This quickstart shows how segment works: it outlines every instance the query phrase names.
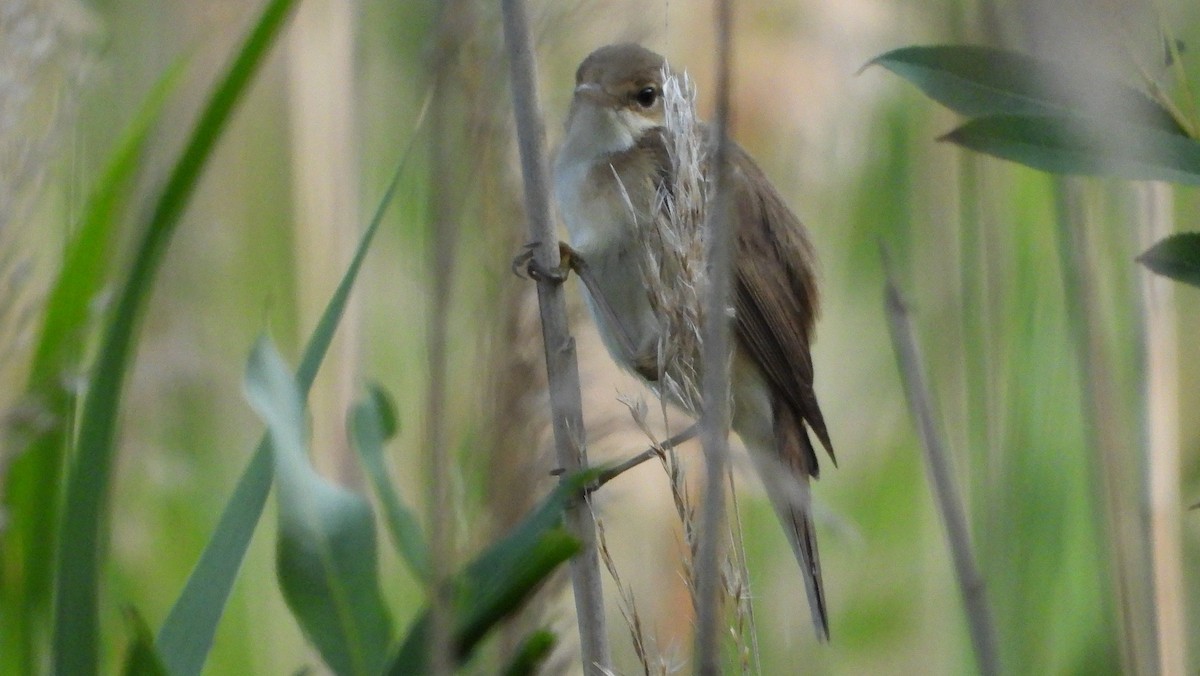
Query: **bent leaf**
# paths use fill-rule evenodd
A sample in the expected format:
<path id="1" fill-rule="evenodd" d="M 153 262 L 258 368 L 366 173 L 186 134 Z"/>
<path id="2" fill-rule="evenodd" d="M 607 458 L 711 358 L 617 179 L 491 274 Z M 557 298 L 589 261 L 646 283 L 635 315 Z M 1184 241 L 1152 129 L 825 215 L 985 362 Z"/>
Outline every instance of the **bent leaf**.
<path id="1" fill-rule="evenodd" d="M 157 645 L 173 676 L 197 676 L 201 671 L 212 645 L 214 634 L 256 526 L 261 516 L 273 479 L 273 468 L 269 438 L 264 435 L 240 478 L 233 494 L 222 512 L 218 525 L 159 632 Z M 305 397 L 328 350 L 370 246 L 395 195 L 408 160 L 415 145 L 411 142 L 396 167 L 369 225 L 360 240 L 354 256 L 310 337 L 295 377 Z"/>
<path id="2" fill-rule="evenodd" d="M 1200 143 L 1184 137 L 1141 126 L 1111 122 L 1100 123 L 1073 116 L 1043 116 L 994 115 L 974 119 L 942 137 L 964 147 L 1051 173 L 1116 177 L 1134 180 L 1159 180 L 1191 185 L 1200 185 Z"/>
<path id="3" fill-rule="evenodd" d="M 350 420 L 350 433 L 364 468 L 383 507 L 386 524 L 395 545 L 416 576 L 423 581 L 430 582 L 428 549 L 418 520 L 402 501 L 389 477 L 383 453 L 383 444 L 396 433 L 397 428 L 395 408 L 386 392 L 377 385 L 371 385 L 368 397 L 353 408 Z"/>
<path id="4" fill-rule="evenodd" d="M 261 337 L 250 354 L 245 383 L 247 399 L 267 425 L 273 451 L 279 509 L 277 563 L 279 581 L 285 599 L 308 639 L 317 647 L 326 663 L 338 674 L 379 674 L 390 639 L 390 618 L 381 598 L 378 577 L 374 518 L 368 503 L 360 496 L 322 479 L 309 463 L 306 419 L 300 388 L 270 340 Z"/>
<path id="5" fill-rule="evenodd" d="M 1020 116 L 1054 116 L 1069 115 L 1110 120 L 1150 127 L 1169 134 L 1187 137 L 1187 132 L 1167 109 L 1142 92 L 1097 69 L 1058 63 L 1007 50 L 966 45 L 950 46 L 905 47 L 885 53 L 863 66 L 880 65 L 914 84 L 932 99 L 965 116 L 1015 115 Z"/>
<path id="6" fill-rule="evenodd" d="M 1200 233 L 1192 232 L 1173 235 L 1162 240 L 1138 257 L 1137 260 L 1153 272 L 1193 286 L 1200 287 Z"/>

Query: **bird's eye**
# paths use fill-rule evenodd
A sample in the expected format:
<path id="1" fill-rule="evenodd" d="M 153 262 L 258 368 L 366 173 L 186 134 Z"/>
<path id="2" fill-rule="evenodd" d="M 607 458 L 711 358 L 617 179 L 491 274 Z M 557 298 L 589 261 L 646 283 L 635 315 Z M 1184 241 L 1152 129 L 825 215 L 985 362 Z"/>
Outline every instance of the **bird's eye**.
<path id="1" fill-rule="evenodd" d="M 656 87 L 652 86 L 648 86 L 643 88 L 635 94 L 634 99 L 638 105 L 644 108 L 649 108 L 654 105 L 658 98 L 658 91 Z"/>

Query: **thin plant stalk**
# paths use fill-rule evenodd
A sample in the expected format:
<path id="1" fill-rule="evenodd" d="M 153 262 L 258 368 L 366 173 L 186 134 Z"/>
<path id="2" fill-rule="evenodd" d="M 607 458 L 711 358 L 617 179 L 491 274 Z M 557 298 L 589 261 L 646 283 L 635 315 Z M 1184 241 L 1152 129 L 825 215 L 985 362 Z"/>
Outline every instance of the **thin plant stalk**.
<path id="1" fill-rule="evenodd" d="M 698 674 L 721 674 L 719 630 L 722 550 L 725 514 L 724 478 L 728 464 L 729 406 L 731 329 L 727 309 L 731 298 L 734 225 L 728 180 L 732 8 L 729 0 L 716 0 L 717 62 L 715 131 L 717 143 L 713 159 L 715 188 L 707 223 L 706 262 L 710 280 L 705 306 L 702 349 L 702 393 L 703 409 L 700 424 L 700 436 L 705 459 L 705 484 L 701 512 L 698 553 L 696 566 L 697 624 L 695 639 L 695 669 Z"/>
<path id="2" fill-rule="evenodd" d="M 554 225 L 550 215 L 548 173 L 531 35 L 524 0 L 502 0 L 504 32 L 510 67 L 510 79 L 524 184 L 525 202 L 531 240 L 540 243 L 533 252 L 537 263 L 548 269 L 559 265 L 559 253 Z M 583 422 L 579 374 L 574 341 L 569 332 L 564 291 L 561 285 L 547 280 L 538 280 L 537 285 L 557 459 L 566 477 L 586 466 L 586 443 Z M 566 510 L 565 521 L 568 529 L 582 544 L 581 552 L 572 559 L 571 572 L 580 636 L 583 671 L 588 676 L 599 676 L 612 671 L 605 621 L 595 522 L 589 503 L 587 499 L 577 501 Z"/>
<path id="3" fill-rule="evenodd" d="M 1154 583 L 1149 564 L 1148 539 L 1138 519 L 1140 508 L 1138 497 L 1143 479 L 1131 465 L 1126 439 L 1118 421 L 1119 407 L 1113 387 L 1115 369 L 1104 342 L 1097 282 L 1093 268 L 1082 189 L 1076 180 L 1058 179 L 1056 183 L 1056 214 L 1059 255 L 1064 284 L 1069 328 L 1073 334 L 1081 381 L 1086 437 L 1094 455 L 1096 496 L 1103 515 L 1117 610 L 1118 638 L 1123 673 L 1155 673 L 1158 628 L 1154 606 Z"/>
<path id="4" fill-rule="evenodd" d="M 1186 616 L 1182 564 L 1180 475 L 1181 477 L 1178 397 L 1179 383 L 1178 339 L 1173 310 L 1174 282 L 1142 269 L 1138 272 L 1143 332 L 1143 437 L 1148 476 L 1151 550 L 1158 634 L 1158 673 L 1169 676 L 1186 674 Z M 1136 186 L 1140 247 L 1144 250 L 1174 231 L 1171 206 L 1171 187 L 1161 183 L 1147 183 Z"/>
<path id="5" fill-rule="evenodd" d="M 431 156 L 431 209 L 429 249 L 427 259 L 430 263 L 431 285 L 427 347 L 429 371 L 426 417 L 426 478 L 428 489 L 428 519 L 431 546 L 430 627 L 430 670 L 437 676 L 452 674 L 454 663 L 451 633 L 452 611 L 447 580 L 454 567 L 452 506 L 450 492 L 451 445 L 447 438 L 446 417 L 446 399 L 448 316 L 457 237 L 455 178 L 451 165 L 452 151 L 450 122 L 453 55 L 459 37 L 454 26 L 456 13 L 463 8 L 452 2 L 444 4 L 440 13 L 432 61 L 433 85 L 431 104 L 430 152 Z"/>
<path id="6" fill-rule="evenodd" d="M 328 288 L 334 287 L 354 253 L 359 220 L 359 163 L 354 64 L 357 13 L 353 4 L 336 0 L 314 0 L 299 6 L 287 38 L 288 83 L 295 224 L 294 254 L 300 326 L 314 325 L 323 310 Z M 326 375 L 308 400 L 312 419 L 312 455 L 319 471 L 345 485 L 361 484 L 361 475 L 344 433 L 344 415 L 353 403 L 359 361 L 360 324 L 358 302 L 352 298 L 346 308 L 342 328 L 326 361 Z"/>
<path id="7" fill-rule="evenodd" d="M 997 634 L 983 579 L 973 553 L 966 514 L 950 463 L 949 453 L 934 421 L 932 399 L 925 378 L 925 368 L 916 342 L 906 306 L 888 270 L 885 292 L 886 313 L 902 381 L 921 442 L 935 500 L 945 526 L 948 545 L 951 551 L 957 582 L 962 596 L 979 671 L 985 676 L 994 676 L 1001 673 Z"/>

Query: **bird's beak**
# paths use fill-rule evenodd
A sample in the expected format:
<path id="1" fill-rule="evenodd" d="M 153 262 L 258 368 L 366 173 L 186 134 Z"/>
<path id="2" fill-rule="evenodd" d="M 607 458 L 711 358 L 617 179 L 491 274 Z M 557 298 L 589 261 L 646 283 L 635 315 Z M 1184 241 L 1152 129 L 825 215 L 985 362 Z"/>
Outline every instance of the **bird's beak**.
<path id="1" fill-rule="evenodd" d="M 604 103 L 606 97 L 602 88 L 599 84 L 593 83 L 583 83 L 576 86 L 574 93 L 576 98 L 599 104 Z"/>

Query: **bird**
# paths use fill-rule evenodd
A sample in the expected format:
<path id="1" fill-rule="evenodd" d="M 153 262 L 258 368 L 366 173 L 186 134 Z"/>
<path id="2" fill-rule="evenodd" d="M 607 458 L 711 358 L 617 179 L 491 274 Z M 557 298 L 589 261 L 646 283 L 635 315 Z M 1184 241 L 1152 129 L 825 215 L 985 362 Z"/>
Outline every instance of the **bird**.
<path id="1" fill-rule="evenodd" d="M 696 405 L 663 387 L 662 347 L 675 337 L 663 334 L 665 309 L 647 285 L 644 232 L 663 216 L 663 198 L 680 188 L 665 129 L 664 84 L 669 74 L 664 57 L 639 44 L 623 43 L 599 47 L 578 66 L 565 132 L 553 164 L 552 189 L 570 241 L 561 245 L 565 266 L 577 271 L 585 283 L 585 296 L 603 342 L 615 361 L 669 399 L 695 412 Z M 814 369 L 810 351 L 820 304 L 815 255 L 807 231 L 750 155 L 731 140 L 728 147 L 724 189 L 729 191 L 734 242 L 732 284 L 731 426 L 745 446 L 799 563 L 817 639 L 828 641 L 829 620 L 808 486 L 819 474 L 814 435 L 836 465 L 836 457 L 814 389 Z M 708 124 L 698 123 L 697 131 L 711 158 L 716 135 Z M 696 372 L 699 354 L 684 354 L 679 358 Z"/>

